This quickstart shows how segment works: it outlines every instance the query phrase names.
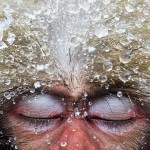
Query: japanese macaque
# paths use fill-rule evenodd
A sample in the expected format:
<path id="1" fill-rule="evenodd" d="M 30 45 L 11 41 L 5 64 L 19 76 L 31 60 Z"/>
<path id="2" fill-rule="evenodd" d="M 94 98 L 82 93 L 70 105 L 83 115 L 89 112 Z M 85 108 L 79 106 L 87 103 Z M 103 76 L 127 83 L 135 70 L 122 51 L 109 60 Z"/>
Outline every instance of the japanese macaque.
<path id="1" fill-rule="evenodd" d="M 149 0 L 71 0 L 0 0 L 0 150 L 12 150 L 16 149 L 23 150 L 150 150 L 150 47 L 150 21 Z"/>

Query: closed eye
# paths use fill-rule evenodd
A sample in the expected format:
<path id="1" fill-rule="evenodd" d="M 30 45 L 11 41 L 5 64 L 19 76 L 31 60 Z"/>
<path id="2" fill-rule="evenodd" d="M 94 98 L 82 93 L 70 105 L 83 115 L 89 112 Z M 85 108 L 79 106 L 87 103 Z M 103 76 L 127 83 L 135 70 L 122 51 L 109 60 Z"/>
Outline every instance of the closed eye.
<path id="1" fill-rule="evenodd" d="M 126 120 L 109 120 L 105 119 L 95 118 L 94 117 L 90 119 L 94 122 L 92 123 L 94 123 L 98 125 L 98 127 L 102 128 L 100 127 L 102 126 L 106 128 L 104 129 L 114 130 L 112 129 L 120 130 L 128 127 L 132 125 L 133 125 L 133 124 L 136 120 L 133 118 Z"/>
<path id="2" fill-rule="evenodd" d="M 44 130 L 52 129 L 59 125 L 64 119 L 64 108 L 62 105 L 62 98 L 55 96 L 47 94 L 32 94 L 27 96 L 22 100 L 16 104 L 13 108 L 8 111 L 9 117 L 11 117 L 11 120 L 15 121 L 15 122 L 26 130 L 29 130 L 39 132 Z"/>
<path id="3" fill-rule="evenodd" d="M 130 127 L 134 127 L 139 120 L 142 119 L 143 119 L 143 117 L 136 109 L 136 107 L 127 97 L 123 96 L 121 98 L 116 96 L 115 94 L 110 94 L 97 99 L 93 103 L 93 104 L 89 109 L 89 121 L 91 121 L 91 123 L 101 130 L 109 131 L 109 132 L 127 131 Z"/>
<path id="4" fill-rule="evenodd" d="M 60 115 L 49 118 L 35 118 L 27 116 L 21 115 L 19 115 L 19 121 L 20 121 L 26 126 L 28 126 L 28 129 L 32 129 L 36 132 L 39 132 L 45 130 L 52 129 L 58 125 L 65 119 L 65 115 Z"/>

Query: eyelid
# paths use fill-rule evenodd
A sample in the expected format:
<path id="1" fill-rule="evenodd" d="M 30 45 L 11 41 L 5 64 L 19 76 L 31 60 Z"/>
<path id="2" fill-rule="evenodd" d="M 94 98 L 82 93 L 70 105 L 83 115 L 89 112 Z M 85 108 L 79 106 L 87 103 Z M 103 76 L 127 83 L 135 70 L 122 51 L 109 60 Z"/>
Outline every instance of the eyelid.
<path id="1" fill-rule="evenodd" d="M 14 110 L 16 113 L 17 114 L 21 114 L 25 116 L 29 116 L 35 118 L 37 117 L 42 118 L 46 118 L 50 117 L 55 116 L 62 113 L 64 110 L 64 109 L 61 103 L 61 98 L 49 95 L 49 94 L 41 94 L 39 95 L 31 95 L 27 96 L 24 100 L 19 102 L 14 108 Z"/>
<path id="2" fill-rule="evenodd" d="M 56 127 L 60 124 L 61 121 L 63 121 L 63 117 L 60 116 L 52 118 L 36 118 L 28 117 L 21 115 L 20 114 L 19 118 L 17 118 L 20 123 L 21 120 L 22 124 L 21 122 L 23 128 L 26 130 L 31 131 L 36 133 L 39 132 L 44 131 L 55 128 Z"/>
<path id="3" fill-rule="evenodd" d="M 103 119 L 118 120 L 125 120 L 136 117 L 135 116 L 135 109 L 133 105 L 128 98 L 127 98 L 123 96 L 122 98 L 118 98 L 118 97 L 114 95 L 109 95 L 111 96 L 104 96 L 99 99 L 97 99 L 89 109 L 89 113 L 93 116 L 96 117 L 105 118 Z"/>
<path id="4" fill-rule="evenodd" d="M 104 132 L 116 133 L 120 133 L 129 131 L 132 127 L 136 127 L 134 125 L 135 121 L 134 119 L 124 120 L 120 120 L 116 121 L 112 120 L 105 120 L 97 119 L 93 119 L 92 121 L 97 127 L 98 128 L 101 130 L 106 131 Z"/>

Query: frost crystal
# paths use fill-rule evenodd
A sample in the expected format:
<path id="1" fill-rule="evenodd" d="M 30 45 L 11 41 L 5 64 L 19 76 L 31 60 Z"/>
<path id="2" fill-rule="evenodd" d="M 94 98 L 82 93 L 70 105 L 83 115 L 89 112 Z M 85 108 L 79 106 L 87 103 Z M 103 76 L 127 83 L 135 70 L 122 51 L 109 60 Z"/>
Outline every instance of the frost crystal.
<path id="1" fill-rule="evenodd" d="M 42 87 L 41 86 L 40 82 L 35 82 L 34 85 L 35 89 Z"/>

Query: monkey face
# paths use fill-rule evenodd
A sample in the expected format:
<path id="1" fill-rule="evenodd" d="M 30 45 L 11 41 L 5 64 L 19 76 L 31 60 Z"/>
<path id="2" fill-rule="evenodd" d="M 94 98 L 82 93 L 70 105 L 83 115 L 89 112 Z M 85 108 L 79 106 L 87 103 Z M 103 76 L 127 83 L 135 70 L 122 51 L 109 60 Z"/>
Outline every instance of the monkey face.
<path id="1" fill-rule="evenodd" d="M 149 149 L 150 131 L 150 125 L 149 121 L 150 113 L 150 102 L 149 98 L 150 90 L 149 78 L 150 74 L 149 29 L 149 1 L 114 1 L 90 0 L 86 1 L 82 0 L 75 1 L 59 0 L 36 1 L 31 0 L 23 1 L 19 0 L 9 1 L 0 0 L 1 4 L 0 19 L 0 84 L 1 95 L 0 106 L 0 145 L 2 149 L 39 150 L 125 150 L 134 150 Z"/>

